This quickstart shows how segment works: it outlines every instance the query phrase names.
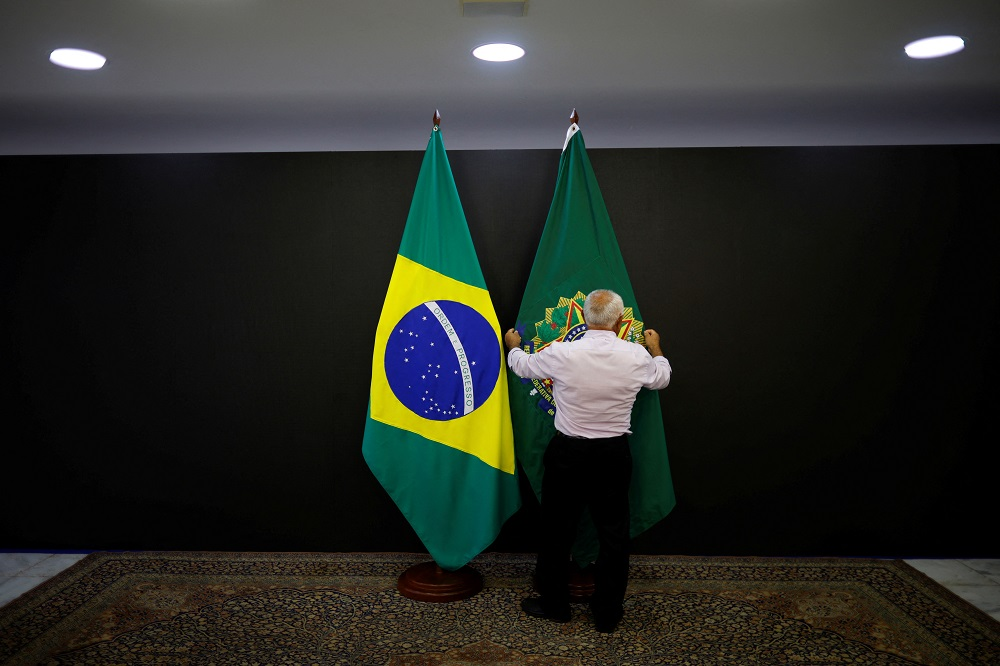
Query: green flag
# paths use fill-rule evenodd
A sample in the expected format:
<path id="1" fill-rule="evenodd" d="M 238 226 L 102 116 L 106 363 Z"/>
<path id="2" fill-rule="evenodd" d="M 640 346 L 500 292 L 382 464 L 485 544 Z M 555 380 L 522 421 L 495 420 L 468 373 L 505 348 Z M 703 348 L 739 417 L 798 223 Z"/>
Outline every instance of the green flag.
<path id="1" fill-rule="evenodd" d="M 517 330 L 521 333 L 523 350 L 533 354 L 556 340 L 572 340 L 586 332 L 582 308 L 586 293 L 603 287 L 621 294 L 625 305 L 625 321 L 618 337 L 643 343 L 643 323 L 611 222 L 594 174 L 577 124 L 570 127 L 560 160 L 555 192 L 517 317 Z M 631 536 L 636 536 L 666 516 L 676 504 L 669 467 L 659 399 L 655 391 L 640 390 L 633 409 L 630 442 L 634 463 L 630 490 Z M 549 381 L 522 380 L 510 371 L 509 388 L 517 457 L 536 495 L 540 498 L 544 451 L 555 431 L 553 422 L 556 406 Z M 574 560 L 583 566 L 595 560 L 598 549 L 596 533 L 588 513 L 581 520 L 573 552 Z"/>
<path id="2" fill-rule="evenodd" d="M 459 569 L 493 542 L 505 521 L 521 506 L 515 469 L 512 430 L 498 320 L 486 287 L 438 127 L 434 127 L 426 150 L 376 333 L 372 367 L 371 393 L 362 449 L 367 464 L 407 519 L 438 565 L 448 570 Z"/>

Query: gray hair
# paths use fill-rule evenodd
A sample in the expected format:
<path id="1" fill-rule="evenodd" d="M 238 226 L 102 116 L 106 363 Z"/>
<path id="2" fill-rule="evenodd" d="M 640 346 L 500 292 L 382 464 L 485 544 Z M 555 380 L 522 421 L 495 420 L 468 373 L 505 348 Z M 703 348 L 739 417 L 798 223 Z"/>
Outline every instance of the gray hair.
<path id="1" fill-rule="evenodd" d="M 585 321 L 589 327 L 593 327 L 605 329 L 612 329 L 618 320 L 624 313 L 624 305 L 621 296 L 611 290 L 603 289 L 597 289 L 587 295 L 583 308 Z"/>

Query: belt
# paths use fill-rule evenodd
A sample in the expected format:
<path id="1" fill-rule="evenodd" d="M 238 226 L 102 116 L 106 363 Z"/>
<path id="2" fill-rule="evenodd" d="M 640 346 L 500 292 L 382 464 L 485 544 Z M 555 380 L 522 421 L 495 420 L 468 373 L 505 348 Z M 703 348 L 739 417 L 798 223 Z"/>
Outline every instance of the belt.
<path id="1" fill-rule="evenodd" d="M 565 434 L 557 430 L 556 432 L 558 436 L 565 438 L 571 439 L 586 440 L 592 440 L 615 439 L 624 436 L 625 433 L 619 435 L 607 437 L 592 438 L 574 435 Z"/>

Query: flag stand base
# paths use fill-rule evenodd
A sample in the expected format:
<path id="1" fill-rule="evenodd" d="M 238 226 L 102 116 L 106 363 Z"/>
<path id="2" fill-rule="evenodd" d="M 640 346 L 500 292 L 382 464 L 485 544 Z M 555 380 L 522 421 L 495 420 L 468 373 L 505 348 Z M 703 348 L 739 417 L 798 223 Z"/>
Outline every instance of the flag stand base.
<path id="1" fill-rule="evenodd" d="M 589 600 L 593 595 L 595 588 L 594 576 L 592 567 L 588 567 L 584 569 L 573 566 L 571 570 L 568 586 L 569 588 L 569 597 L 571 602 L 584 602 Z"/>
<path id="2" fill-rule="evenodd" d="M 482 575 L 467 565 L 455 571 L 444 570 L 433 561 L 410 566 L 398 579 L 397 589 L 402 596 L 419 601 L 434 602 L 449 602 L 469 598 L 481 591 L 483 584 Z"/>

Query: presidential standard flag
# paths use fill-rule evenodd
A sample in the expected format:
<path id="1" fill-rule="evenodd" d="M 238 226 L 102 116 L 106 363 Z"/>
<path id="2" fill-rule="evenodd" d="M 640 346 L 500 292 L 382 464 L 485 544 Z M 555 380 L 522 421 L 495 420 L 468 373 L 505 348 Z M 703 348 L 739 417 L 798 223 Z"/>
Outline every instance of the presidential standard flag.
<path id="1" fill-rule="evenodd" d="M 555 191 L 515 324 L 522 337 L 522 348 L 528 353 L 536 353 L 555 341 L 572 341 L 586 332 L 582 308 L 586 294 L 595 289 L 608 287 L 622 296 L 625 306 L 625 319 L 619 338 L 643 343 L 643 323 L 612 225 L 584 146 L 583 136 L 575 121 L 570 127 L 560 160 Z M 666 516 L 676 504 L 668 460 L 659 397 L 655 391 L 641 389 L 633 409 L 630 442 L 634 463 L 630 490 L 631 536 L 636 536 Z M 558 408 L 551 391 L 551 381 L 524 380 L 511 373 L 508 382 L 517 456 L 536 495 L 540 498 L 544 451 L 555 431 L 552 418 Z M 598 550 L 596 532 L 589 514 L 584 513 L 573 550 L 574 560 L 583 567 L 595 560 Z"/>
<path id="2" fill-rule="evenodd" d="M 366 462 L 417 533 L 435 562 L 448 571 L 464 566 L 494 541 L 503 523 L 521 506 L 515 472 L 513 438 L 498 321 L 483 277 L 438 127 L 434 127 L 425 154 L 376 333 L 372 370 L 371 394 L 362 450 Z"/>

